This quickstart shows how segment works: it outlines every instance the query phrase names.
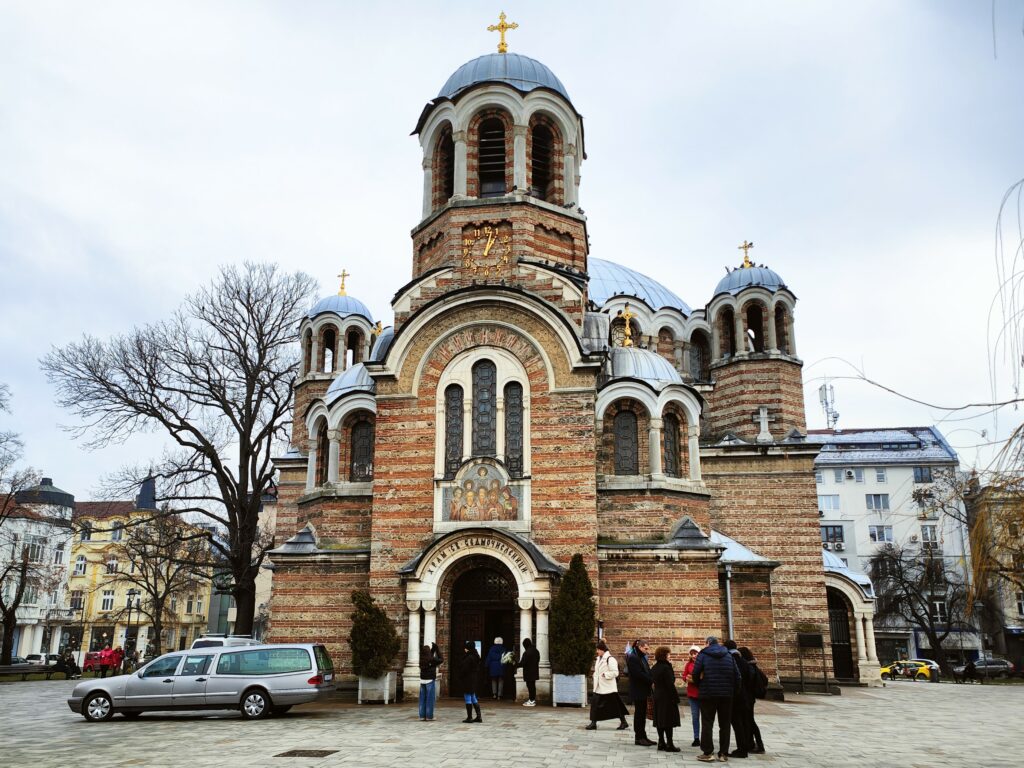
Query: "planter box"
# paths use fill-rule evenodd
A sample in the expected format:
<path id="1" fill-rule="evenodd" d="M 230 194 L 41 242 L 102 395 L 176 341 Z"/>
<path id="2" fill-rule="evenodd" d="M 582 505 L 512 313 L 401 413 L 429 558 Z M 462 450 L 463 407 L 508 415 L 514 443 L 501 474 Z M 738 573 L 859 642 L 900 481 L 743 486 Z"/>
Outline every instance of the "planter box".
<path id="1" fill-rule="evenodd" d="M 585 675 L 567 675 L 553 674 L 552 679 L 552 702 L 553 706 L 563 705 L 585 707 L 587 702 L 587 679 Z"/>
<path id="2" fill-rule="evenodd" d="M 396 701 L 397 693 L 397 673 L 392 671 L 379 678 L 373 678 L 359 677 L 357 700 L 358 704 L 369 703 L 381 703 L 386 704 Z"/>

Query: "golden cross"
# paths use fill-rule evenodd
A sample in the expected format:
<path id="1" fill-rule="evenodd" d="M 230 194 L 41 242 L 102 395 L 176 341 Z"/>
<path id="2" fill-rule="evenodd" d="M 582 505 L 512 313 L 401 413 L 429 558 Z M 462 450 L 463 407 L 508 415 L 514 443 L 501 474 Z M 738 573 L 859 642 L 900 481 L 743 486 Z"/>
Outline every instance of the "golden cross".
<path id="1" fill-rule="evenodd" d="M 505 40 L 505 35 L 507 31 L 517 29 L 519 25 L 516 23 L 506 23 L 506 14 L 502 11 L 499 16 L 499 24 L 488 26 L 487 31 L 498 31 L 500 34 L 500 41 L 498 47 L 498 53 L 508 53 L 508 46 Z"/>
<path id="2" fill-rule="evenodd" d="M 742 266 L 745 268 L 750 268 L 754 266 L 752 262 L 749 259 L 748 251 L 755 246 L 752 242 L 748 242 L 744 240 L 743 244 L 737 248 L 744 251 L 744 261 Z"/>
<path id="3" fill-rule="evenodd" d="M 624 309 L 621 314 L 622 317 L 625 322 L 624 330 L 623 347 L 633 347 L 632 337 L 631 319 L 636 315 L 630 311 L 629 303 L 627 302 Z"/>
<path id="4" fill-rule="evenodd" d="M 346 296 L 345 281 L 347 277 L 352 275 L 343 269 L 342 272 L 337 275 L 341 280 L 341 281 L 338 293 L 339 296 Z"/>

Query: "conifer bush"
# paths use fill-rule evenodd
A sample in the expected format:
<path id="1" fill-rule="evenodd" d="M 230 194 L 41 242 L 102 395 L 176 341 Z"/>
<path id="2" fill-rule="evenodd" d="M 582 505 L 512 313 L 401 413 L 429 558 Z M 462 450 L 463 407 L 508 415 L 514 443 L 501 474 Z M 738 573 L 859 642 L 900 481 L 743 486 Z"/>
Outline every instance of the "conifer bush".
<path id="1" fill-rule="evenodd" d="M 592 585 L 581 554 L 576 554 L 572 557 L 568 571 L 563 578 L 557 594 L 551 605 L 550 632 L 550 655 L 554 673 L 566 675 L 587 675 L 594 659 L 594 652 L 596 620 Z"/>
<path id="2" fill-rule="evenodd" d="M 368 591 L 355 589 L 350 596 L 356 609 L 351 616 L 353 621 L 349 641 L 352 648 L 353 669 L 357 675 L 367 678 L 379 678 L 389 671 L 393 662 L 400 650 L 400 640 L 394 625 L 383 609 L 377 605 Z"/>

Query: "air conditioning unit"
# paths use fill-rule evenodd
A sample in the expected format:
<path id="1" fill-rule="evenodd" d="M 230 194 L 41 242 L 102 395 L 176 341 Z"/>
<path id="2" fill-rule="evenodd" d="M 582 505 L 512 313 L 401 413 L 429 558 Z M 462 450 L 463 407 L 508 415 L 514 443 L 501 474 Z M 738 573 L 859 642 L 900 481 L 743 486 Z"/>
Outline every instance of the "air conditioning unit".
<path id="1" fill-rule="evenodd" d="M 844 543 L 840 542 L 835 542 L 834 547 L 835 551 L 844 551 L 845 548 Z"/>
<path id="2" fill-rule="evenodd" d="M 845 472 L 845 477 L 848 479 L 853 479 L 855 478 L 855 474 L 853 470 L 848 468 Z"/>
<path id="3" fill-rule="evenodd" d="M 910 536 L 910 542 L 913 543 L 917 543 L 919 538 L 917 534 L 914 534 Z"/>
<path id="4" fill-rule="evenodd" d="M 831 543 L 826 541 L 822 543 L 823 548 L 826 550 L 831 550 L 832 546 Z"/>

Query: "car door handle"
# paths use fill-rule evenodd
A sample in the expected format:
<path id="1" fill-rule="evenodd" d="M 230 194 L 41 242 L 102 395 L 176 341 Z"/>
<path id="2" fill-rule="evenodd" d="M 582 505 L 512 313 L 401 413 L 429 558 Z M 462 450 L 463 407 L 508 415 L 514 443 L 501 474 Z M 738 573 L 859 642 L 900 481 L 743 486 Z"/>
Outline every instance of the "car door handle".
<path id="1" fill-rule="evenodd" d="M 169 678 L 162 681 L 164 683 L 173 683 L 173 679 L 171 678 Z"/>
<path id="2" fill-rule="evenodd" d="M 196 679 L 196 682 L 206 682 L 208 678 L 202 677 Z"/>

